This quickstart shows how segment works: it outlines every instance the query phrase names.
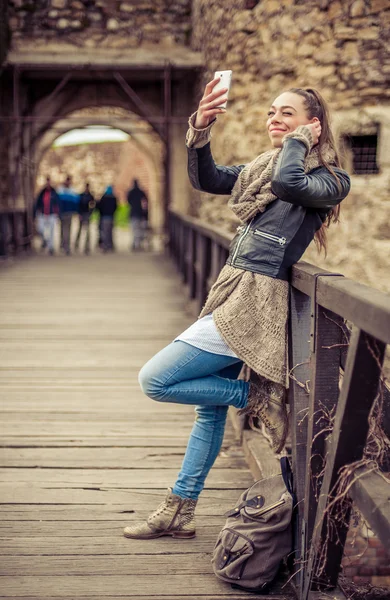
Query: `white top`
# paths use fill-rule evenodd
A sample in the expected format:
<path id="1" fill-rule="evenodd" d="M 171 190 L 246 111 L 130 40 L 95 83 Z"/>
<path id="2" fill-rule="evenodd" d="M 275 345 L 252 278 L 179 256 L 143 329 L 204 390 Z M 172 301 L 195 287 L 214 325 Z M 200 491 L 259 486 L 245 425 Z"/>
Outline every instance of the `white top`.
<path id="1" fill-rule="evenodd" d="M 205 351 L 216 354 L 225 355 L 237 358 L 237 356 L 230 348 L 223 339 L 218 331 L 211 312 L 194 323 L 174 340 L 175 341 L 180 340 Z"/>

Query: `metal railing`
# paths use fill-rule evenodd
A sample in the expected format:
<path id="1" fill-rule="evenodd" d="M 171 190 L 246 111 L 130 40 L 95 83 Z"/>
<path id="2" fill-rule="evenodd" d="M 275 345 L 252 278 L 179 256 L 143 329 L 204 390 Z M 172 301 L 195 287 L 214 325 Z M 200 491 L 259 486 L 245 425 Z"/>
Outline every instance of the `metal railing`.
<path id="1" fill-rule="evenodd" d="M 390 485 L 377 469 L 375 461 L 363 460 L 373 408 L 377 407 L 379 395 L 383 405 L 381 424 L 386 435 L 390 438 L 390 394 L 382 379 L 382 368 L 386 345 L 390 343 L 390 296 L 334 273 L 330 273 L 302 261 L 293 267 L 291 278 L 289 333 L 290 384 L 288 398 L 291 416 L 292 460 L 297 502 L 297 534 L 295 544 L 295 578 L 299 600 L 309 599 L 313 589 L 333 588 L 337 585 L 348 527 L 352 500 L 385 546 L 390 547 Z M 197 219 L 171 212 L 169 216 L 170 253 L 182 275 L 189 296 L 199 310 L 225 262 L 233 235 L 214 228 Z M 351 472 L 345 480 L 349 494 L 342 494 L 341 501 L 336 503 L 340 472 L 350 467 Z"/>

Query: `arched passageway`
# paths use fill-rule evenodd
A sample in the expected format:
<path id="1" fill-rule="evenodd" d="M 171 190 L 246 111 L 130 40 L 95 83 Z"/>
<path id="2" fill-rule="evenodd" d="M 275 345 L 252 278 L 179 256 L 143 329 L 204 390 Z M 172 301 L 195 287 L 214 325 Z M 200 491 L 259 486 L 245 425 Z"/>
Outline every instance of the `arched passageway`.
<path id="1" fill-rule="evenodd" d="M 114 184 L 120 202 L 126 202 L 126 194 L 136 177 L 140 182 L 142 187 L 147 193 L 149 201 L 149 223 L 157 237 L 163 233 L 164 220 L 164 143 L 148 123 L 125 109 L 114 107 L 89 107 L 68 114 L 50 127 L 41 137 L 36 146 L 36 154 L 33 186 L 35 195 L 38 187 L 43 185 L 46 175 L 50 174 L 54 185 L 60 184 L 67 174 L 72 174 L 76 190 L 80 191 L 85 182 L 79 180 L 81 176 L 77 176 L 77 167 L 72 159 L 72 147 L 65 154 L 67 160 L 60 164 L 64 157 L 64 150 L 56 157 L 57 167 L 47 173 L 47 167 L 52 161 L 44 159 L 56 154 L 51 149 L 56 139 L 69 131 L 94 126 L 101 126 L 115 128 L 127 134 L 128 141 L 115 144 L 112 152 L 103 152 L 100 158 L 98 182 L 91 181 L 92 190 L 97 195 L 101 195 L 107 185 Z M 76 170 L 76 180 L 72 171 Z"/>
<path id="2" fill-rule="evenodd" d="M 118 66 L 114 64 L 59 64 L 49 58 L 45 64 L 39 63 L 31 64 L 28 60 L 24 63 L 7 67 L 13 88 L 14 109 L 12 118 L 15 122 L 14 133 L 10 140 L 8 185 L 10 190 L 7 206 L 2 206 L 2 211 L 12 214 L 13 244 L 15 248 L 27 243 L 31 233 L 32 207 L 37 169 L 43 153 L 63 127 L 63 131 L 73 128 L 68 121 L 80 112 L 93 108 L 109 107 L 127 114 L 116 114 L 104 119 L 105 123 L 125 130 L 133 128 L 132 139 L 147 155 L 156 178 L 155 198 L 159 197 L 160 205 L 156 202 L 155 219 L 164 227 L 169 206 L 186 212 L 190 202 L 190 191 L 186 175 L 186 154 L 184 150 L 184 138 L 187 126 L 188 115 L 193 109 L 194 89 L 198 82 L 201 69 L 199 64 L 172 65 L 168 63 L 147 66 L 141 65 Z M 18 222 L 18 214 L 23 215 L 23 219 Z"/>

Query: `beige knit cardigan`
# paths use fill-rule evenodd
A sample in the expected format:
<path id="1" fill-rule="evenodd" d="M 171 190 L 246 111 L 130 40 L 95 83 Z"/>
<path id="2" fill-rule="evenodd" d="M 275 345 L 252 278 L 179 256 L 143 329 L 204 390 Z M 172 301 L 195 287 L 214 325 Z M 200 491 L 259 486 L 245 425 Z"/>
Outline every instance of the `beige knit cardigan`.
<path id="1" fill-rule="evenodd" d="M 288 314 L 289 282 L 225 265 L 210 292 L 199 317 L 212 313 L 217 329 L 227 344 L 248 367 L 263 377 L 288 388 L 288 361 L 287 357 L 288 341 Z M 194 125 L 196 117 L 196 113 L 189 118 L 189 127 L 186 138 L 186 145 L 190 148 L 201 148 L 210 141 L 213 122 L 205 129 L 196 129 Z"/>

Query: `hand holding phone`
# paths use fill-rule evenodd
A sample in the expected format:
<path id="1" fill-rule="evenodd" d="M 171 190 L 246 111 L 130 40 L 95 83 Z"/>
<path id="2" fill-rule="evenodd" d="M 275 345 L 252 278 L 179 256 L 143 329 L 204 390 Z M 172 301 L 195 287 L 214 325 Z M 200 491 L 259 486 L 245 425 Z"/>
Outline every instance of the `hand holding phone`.
<path id="1" fill-rule="evenodd" d="M 223 89 L 228 89 L 224 95 L 226 99 L 223 103 L 218 106 L 218 108 L 226 108 L 228 96 L 231 84 L 232 72 L 230 69 L 225 71 L 216 71 L 214 77 L 214 78 L 219 80 L 215 86 L 213 92 L 217 92 Z"/>
<path id="2" fill-rule="evenodd" d="M 214 79 L 206 85 L 204 93 L 199 105 L 195 122 L 195 128 L 200 129 L 206 128 L 216 117 L 219 114 L 223 114 L 226 110 L 227 99 L 231 81 L 232 71 L 218 71 L 215 75 Z"/>

